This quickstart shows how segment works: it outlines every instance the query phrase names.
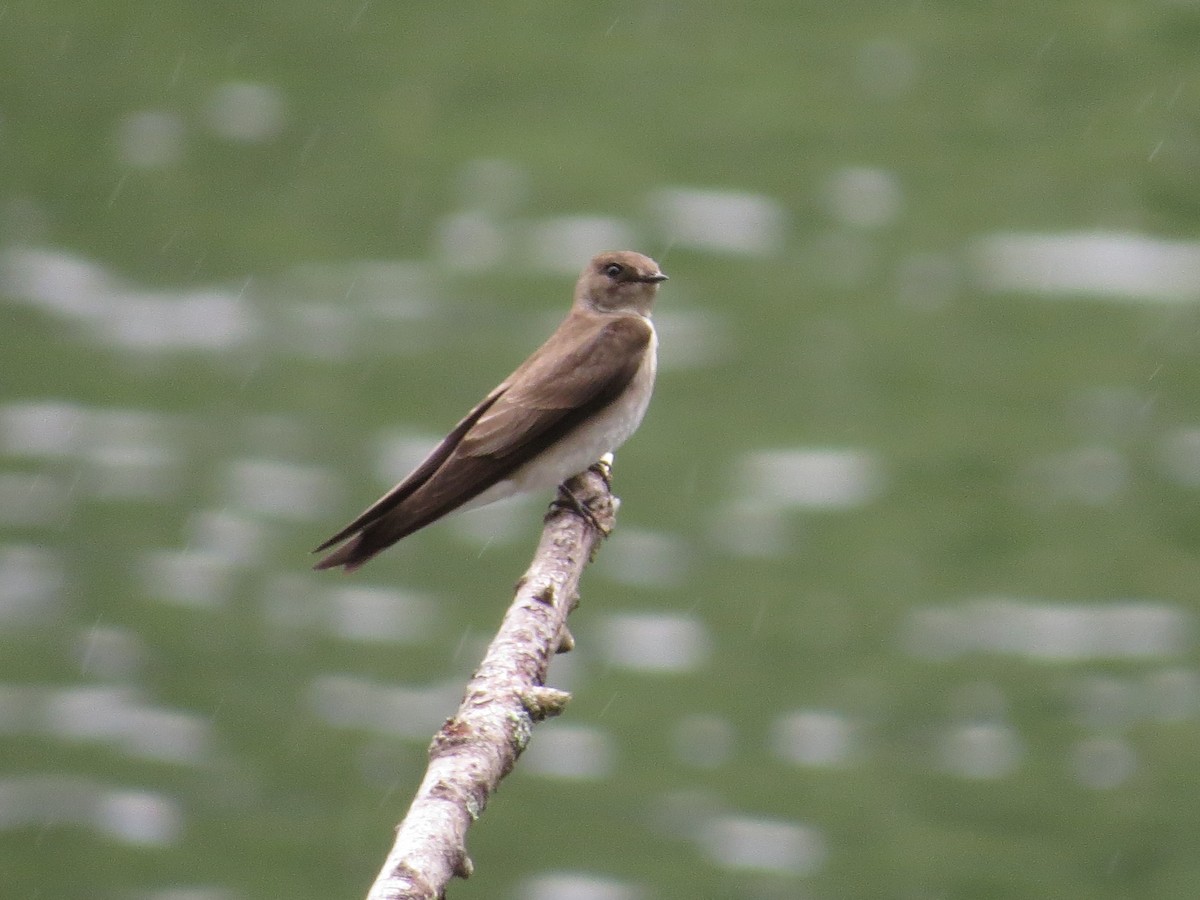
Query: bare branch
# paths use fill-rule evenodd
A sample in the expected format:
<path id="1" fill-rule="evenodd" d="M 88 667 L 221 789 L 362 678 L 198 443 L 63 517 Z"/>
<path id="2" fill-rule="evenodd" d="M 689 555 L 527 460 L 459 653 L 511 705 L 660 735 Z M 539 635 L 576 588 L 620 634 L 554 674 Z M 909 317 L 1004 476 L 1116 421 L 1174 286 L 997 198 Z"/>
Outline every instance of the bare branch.
<path id="1" fill-rule="evenodd" d="M 404 820 L 399 824 L 394 845 L 366 900 L 440 900 L 452 876 L 468 877 L 473 869 L 465 848 L 466 830 L 482 813 L 487 802 L 529 742 L 535 722 L 560 714 L 570 695 L 544 685 L 551 657 L 574 646 L 565 620 L 578 601 L 578 581 L 604 535 L 613 528 L 618 503 L 608 488 L 610 457 L 570 481 L 550 511 L 532 564 L 517 584 L 515 597 L 477 672 L 469 682 L 462 704 L 432 740 L 428 770 Z"/>

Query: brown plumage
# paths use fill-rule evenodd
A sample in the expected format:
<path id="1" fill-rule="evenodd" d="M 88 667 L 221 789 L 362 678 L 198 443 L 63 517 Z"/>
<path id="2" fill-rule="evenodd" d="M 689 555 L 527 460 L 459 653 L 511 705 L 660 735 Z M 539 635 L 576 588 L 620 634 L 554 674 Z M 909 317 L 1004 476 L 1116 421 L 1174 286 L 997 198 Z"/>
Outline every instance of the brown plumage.
<path id="1" fill-rule="evenodd" d="M 318 570 L 340 566 L 351 572 L 386 547 L 457 509 L 483 504 L 518 492 L 553 487 L 617 448 L 635 430 L 645 410 L 653 386 L 657 340 L 649 315 L 659 283 L 666 279 L 653 259 L 628 251 L 597 255 L 586 267 L 577 282 L 572 310 L 548 340 L 465 416 L 410 475 L 313 552 L 324 551 L 349 538 L 347 543 L 315 564 Z"/>

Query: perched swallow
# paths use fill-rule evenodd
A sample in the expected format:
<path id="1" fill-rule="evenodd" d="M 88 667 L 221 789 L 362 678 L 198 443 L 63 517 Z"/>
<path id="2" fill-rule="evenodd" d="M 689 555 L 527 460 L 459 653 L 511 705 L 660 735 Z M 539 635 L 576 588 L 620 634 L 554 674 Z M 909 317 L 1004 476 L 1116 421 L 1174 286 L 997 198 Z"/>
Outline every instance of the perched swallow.
<path id="1" fill-rule="evenodd" d="M 401 482 L 313 552 L 322 552 L 344 541 L 348 542 L 316 563 L 317 570 L 341 566 L 351 572 L 393 543 L 456 510 L 477 507 L 518 493 L 552 488 L 582 471 L 625 442 L 639 426 L 651 397 L 656 371 L 657 336 L 649 315 L 660 283 L 668 279 L 654 260 L 632 251 L 600 253 L 585 267 L 576 285 L 572 310 L 547 341 L 463 418 L 430 454 Z"/>

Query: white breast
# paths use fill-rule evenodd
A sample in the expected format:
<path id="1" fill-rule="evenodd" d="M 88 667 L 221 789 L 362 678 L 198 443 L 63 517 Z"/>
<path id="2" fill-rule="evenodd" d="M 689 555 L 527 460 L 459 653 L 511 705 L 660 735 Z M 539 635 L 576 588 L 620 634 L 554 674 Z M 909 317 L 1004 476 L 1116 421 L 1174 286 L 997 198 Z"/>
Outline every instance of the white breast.
<path id="1" fill-rule="evenodd" d="M 624 392 L 618 399 L 567 435 L 552 447 L 527 463 L 505 480 L 494 485 L 470 503 L 469 507 L 476 507 L 522 492 L 550 489 L 586 469 L 606 453 L 615 452 L 636 430 L 643 418 L 650 400 L 656 375 L 657 336 L 651 323 L 651 338 L 637 373 Z"/>

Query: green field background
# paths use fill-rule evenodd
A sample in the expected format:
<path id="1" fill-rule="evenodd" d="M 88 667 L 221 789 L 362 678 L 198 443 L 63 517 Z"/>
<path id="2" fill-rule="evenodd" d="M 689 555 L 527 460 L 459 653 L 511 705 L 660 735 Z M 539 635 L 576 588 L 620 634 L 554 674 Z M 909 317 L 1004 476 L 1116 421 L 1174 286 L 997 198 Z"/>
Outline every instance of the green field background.
<path id="1" fill-rule="evenodd" d="M 586 577 L 572 628 L 579 645 L 550 675 L 575 696 L 565 716 L 546 728 L 469 836 L 477 874 L 449 896 L 545 900 L 1175 898 L 1200 897 L 1200 686 L 1195 629 L 1200 579 L 1200 287 L 1200 115 L 1200 6 L 1193 2 L 611 3 L 168 2 L 16 0 L 0 6 L 0 891 L 13 900 L 325 900 L 363 896 L 422 772 L 429 735 L 453 706 L 535 545 L 542 501 L 437 525 L 348 577 L 310 572 L 308 550 L 379 494 L 413 451 L 437 436 L 542 340 L 565 309 L 578 266 L 614 240 L 655 257 L 672 278 L 659 293 L 662 368 L 647 422 L 617 457 L 618 530 Z M 988 251 L 1007 235 L 1048 240 L 1086 235 L 1110 250 L 1089 272 L 1134 271 L 1136 285 L 1057 288 L 989 276 Z"/>

